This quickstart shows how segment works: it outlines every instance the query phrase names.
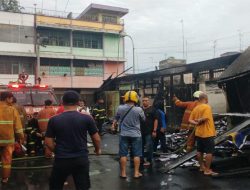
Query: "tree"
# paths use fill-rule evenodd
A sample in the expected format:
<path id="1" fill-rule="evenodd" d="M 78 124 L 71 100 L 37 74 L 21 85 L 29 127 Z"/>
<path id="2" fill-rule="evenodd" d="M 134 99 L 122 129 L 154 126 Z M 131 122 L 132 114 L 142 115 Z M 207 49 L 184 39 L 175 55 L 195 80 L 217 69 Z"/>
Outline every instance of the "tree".
<path id="1" fill-rule="evenodd" d="M 20 11 L 24 8 L 20 6 L 18 1 L 16 0 L 0 0 L 0 10 L 4 11 L 17 12 L 22 12 Z"/>

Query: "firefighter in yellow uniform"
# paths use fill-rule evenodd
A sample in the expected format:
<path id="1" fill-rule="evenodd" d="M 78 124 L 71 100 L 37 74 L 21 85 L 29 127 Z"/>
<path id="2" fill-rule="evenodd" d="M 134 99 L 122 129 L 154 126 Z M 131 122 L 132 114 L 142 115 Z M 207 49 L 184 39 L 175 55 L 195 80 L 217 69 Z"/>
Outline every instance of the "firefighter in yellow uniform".
<path id="1" fill-rule="evenodd" d="M 18 104 L 17 105 L 17 100 L 14 96 L 13 98 L 13 102 L 12 103 L 13 107 L 15 107 L 18 112 L 20 116 L 21 121 L 23 129 L 25 129 L 27 126 L 26 127 L 27 123 L 27 114 L 23 106 L 22 106 Z"/>
<path id="2" fill-rule="evenodd" d="M 10 176 L 11 171 L 12 155 L 14 149 L 15 137 L 17 138 L 16 140 L 20 142 L 21 144 L 24 138 L 23 131 L 23 130 L 19 114 L 17 110 L 13 107 L 11 106 L 13 99 L 13 94 L 10 92 L 1 92 L 0 97 L 0 151 L 2 166 L 2 178 L 1 182 L 3 183 L 7 183 Z"/>
<path id="3" fill-rule="evenodd" d="M 38 113 L 38 120 L 39 132 L 44 139 L 44 137 L 46 132 L 49 119 L 53 116 L 56 115 L 56 112 L 52 105 L 52 101 L 50 100 L 45 100 L 45 108 Z M 51 151 L 46 147 L 45 148 L 45 157 L 48 158 L 52 158 L 53 155 Z"/>

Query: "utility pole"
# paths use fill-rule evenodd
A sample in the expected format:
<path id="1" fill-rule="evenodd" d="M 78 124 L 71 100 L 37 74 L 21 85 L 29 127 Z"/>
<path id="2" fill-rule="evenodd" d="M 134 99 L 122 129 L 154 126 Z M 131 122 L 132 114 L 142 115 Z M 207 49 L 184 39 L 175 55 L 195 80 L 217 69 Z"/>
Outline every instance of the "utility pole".
<path id="1" fill-rule="evenodd" d="M 182 26 L 182 33 L 183 47 L 183 59 L 185 59 L 185 42 L 184 29 L 184 22 L 182 18 L 181 22 Z"/>
<path id="2" fill-rule="evenodd" d="M 242 52 L 242 39 L 243 33 L 242 35 L 241 30 L 238 30 L 239 34 L 239 51 Z"/>
<path id="3" fill-rule="evenodd" d="M 216 52 L 217 40 L 214 40 L 214 46 L 213 44 L 214 54 L 214 59 L 216 55 Z"/>
<path id="4" fill-rule="evenodd" d="M 41 34 L 37 33 L 36 38 L 36 54 L 37 58 L 36 71 L 36 76 L 35 83 L 37 84 L 38 81 L 39 83 L 38 79 L 40 76 L 40 35 Z"/>
<path id="5" fill-rule="evenodd" d="M 186 62 L 187 64 L 188 54 L 188 43 L 186 39 Z"/>

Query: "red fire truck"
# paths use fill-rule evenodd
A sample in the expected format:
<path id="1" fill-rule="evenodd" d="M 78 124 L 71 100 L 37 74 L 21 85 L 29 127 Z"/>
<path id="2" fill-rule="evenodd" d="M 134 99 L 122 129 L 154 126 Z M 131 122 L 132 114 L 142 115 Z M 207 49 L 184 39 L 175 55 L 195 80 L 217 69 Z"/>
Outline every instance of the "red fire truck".
<path id="1" fill-rule="evenodd" d="M 16 97 L 17 101 L 18 104 L 24 106 L 25 109 L 28 117 L 28 119 L 32 116 L 34 112 L 39 112 L 44 106 L 44 101 L 48 99 L 52 101 L 54 107 L 57 111 L 59 105 L 53 89 L 52 87 L 44 84 L 37 84 L 33 85 L 25 82 L 28 78 L 27 74 L 22 73 L 19 76 L 18 82 L 12 82 L 7 85 L 0 85 L 0 91 L 7 91 L 5 90 L 12 92 L 15 97 Z"/>

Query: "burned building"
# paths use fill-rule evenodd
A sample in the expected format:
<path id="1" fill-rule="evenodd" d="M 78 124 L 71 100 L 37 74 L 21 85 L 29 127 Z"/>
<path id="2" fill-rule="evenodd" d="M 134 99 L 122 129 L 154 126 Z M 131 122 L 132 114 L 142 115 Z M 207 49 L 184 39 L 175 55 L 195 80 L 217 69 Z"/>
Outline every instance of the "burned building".
<path id="1" fill-rule="evenodd" d="M 228 66 L 232 64 L 241 54 L 235 54 L 233 55 L 225 56 L 213 59 L 190 64 L 183 65 L 149 72 L 113 78 L 111 77 L 103 83 L 97 93 L 98 95 L 102 94 L 104 95 L 108 93 L 108 97 L 112 97 L 113 101 L 106 97 L 107 105 L 107 110 L 113 110 L 109 112 L 114 113 L 117 105 L 117 101 L 121 95 L 122 95 L 128 90 L 135 90 L 142 96 L 147 96 L 153 99 L 163 99 L 165 103 L 165 107 L 169 120 L 168 124 L 174 126 L 179 124 L 184 110 L 179 108 L 175 107 L 172 101 L 173 95 L 175 95 L 184 101 L 188 101 L 192 100 L 193 91 L 200 90 L 206 91 L 209 97 L 213 109 L 216 110 L 221 105 L 223 106 L 215 112 L 225 112 L 226 108 L 226 100 L 221 89 L 217 86 L 218 79 Z"/>
<path id="2" fill-rule="evenodd" d="M 250 95 L 250 48 L 249 48 L 244 52 L 225 70 L 221 76 L 219 81 L 219 85 L 226 93 L 227 100 L 228 104 L 228 111 L 230 112 L 249 113 L 250 111 L 250 103 L 249 99 Z"/>

